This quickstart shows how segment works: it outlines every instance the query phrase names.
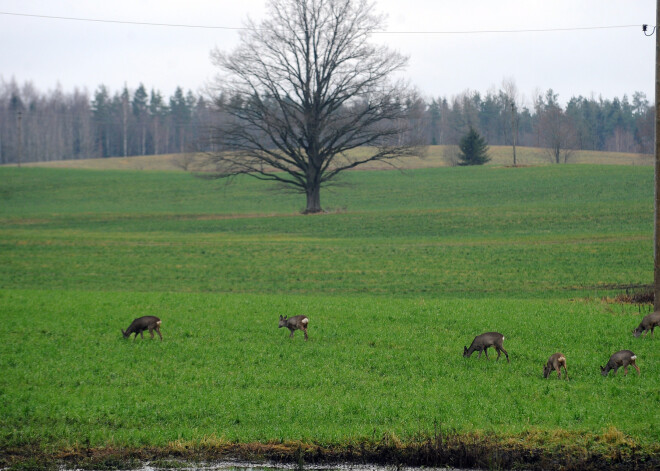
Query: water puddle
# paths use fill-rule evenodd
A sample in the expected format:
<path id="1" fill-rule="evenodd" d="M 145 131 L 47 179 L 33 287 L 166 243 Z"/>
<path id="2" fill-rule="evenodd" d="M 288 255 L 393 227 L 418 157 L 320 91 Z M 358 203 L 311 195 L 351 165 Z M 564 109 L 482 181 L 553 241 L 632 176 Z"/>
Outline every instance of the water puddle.
<path id="1" fill-rule="evenodd" d="M 135 468 L 119 471 L 309 471 L 421 471 L 454 471 L 477 471 L 475 470 L 460 468 L 420 468 L 396 466 L 354 465 L 305 465 L 302 467 L 295 465 L 261 463 L 257 464 L 244 462 L 232 462 L 195 463 L 173 460 L 163 460 L 153 463 L 145 463 L 143 467 L 139 468 Z M 75 469 L 68 469 L 64 468 L 60 471 L 79 471 Z"/>

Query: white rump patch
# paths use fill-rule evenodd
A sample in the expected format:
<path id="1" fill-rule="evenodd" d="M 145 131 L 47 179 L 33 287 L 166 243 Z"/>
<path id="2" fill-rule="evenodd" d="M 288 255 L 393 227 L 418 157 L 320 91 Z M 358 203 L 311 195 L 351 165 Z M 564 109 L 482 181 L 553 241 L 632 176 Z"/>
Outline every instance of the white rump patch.
<path id="1" fill-rule="evenodd" d="M 306 325 L 306 323 L 307 325 L 309 321 L 308 318 L 306 318 L 301 321 L 301 322 Z"/>
<path id="2" fill-rule="evenodd" d="M 631 356 L 631 360 L 636 360 L 637 356 L 636 358 L 636 355 L 632 355 L 634 356 Z"/>
<path id="3" fill-rule="evenodd" d="M 161 321 L 159 321 L 161 320 L 157 321 L 156 325 L 160 326 L 161 325 Z"/>

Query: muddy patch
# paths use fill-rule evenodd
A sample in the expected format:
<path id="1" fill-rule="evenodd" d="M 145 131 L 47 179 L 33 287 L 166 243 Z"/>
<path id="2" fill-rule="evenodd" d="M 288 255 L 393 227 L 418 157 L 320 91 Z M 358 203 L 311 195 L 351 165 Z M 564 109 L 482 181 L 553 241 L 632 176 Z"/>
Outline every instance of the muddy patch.
<path id="1" fill-rule="evenodd" d="M 38 448 L 0 449 L 0 468 L 9 471 L 79 471 L 135 470 L 146 471 L 164 470 L 253 471 L 310 470 L 357 471 L 444 470 L 448 469 L 471 470 L 477 469 L 522 470 L 642 470 L 660 469 L 660 445 L 640 445 L 620 434 L 574 436 L 572 440 L 554 440 L 551 432 L 537 432 L 520 436 L 502 437 L 480 434 L 445 434 L 402 442 L 392 436 L 376 441 L 365 440 L 331 445 L 298 442 L 270 443 L 231 443 L 218 439 L 199 442 L 177 442 L 163 448 L 69 448 L 65 450 L 46 452 Z"/>
<path id="2" fill-rule="evenodd" d="M 211 463 L 191 463 L 183 461 L 169 460 L 160 460 L 152 463 L 143 463 L 139 468 L 131 468 L 131 471 L 163 471 L 167 470 L 178 471 L 300 471 L 304 470 L 317 471 L 422 471 L 422 468 L 400 467 L 373 466 L 367 465 L 337 465 L 332 467 L 309 465 L 302 468 L 297 465 L 290 465 L 262 463 L 235 462 L 231 461 Z M 423 471 L 476 471 L 476 470 L 452 468 L 423 468 Z M 64 468 L 60 471 L 79 471 L 75 468 Z"/>

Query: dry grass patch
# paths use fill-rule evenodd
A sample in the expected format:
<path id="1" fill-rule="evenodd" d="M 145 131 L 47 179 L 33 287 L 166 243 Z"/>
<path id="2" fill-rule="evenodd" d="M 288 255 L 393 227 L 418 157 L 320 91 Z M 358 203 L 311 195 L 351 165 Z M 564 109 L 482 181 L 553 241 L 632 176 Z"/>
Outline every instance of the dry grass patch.
<path id="1" fill-rule="evenodd" d="M 73 168 L 103 170 L 148 170 L 171 171 L 188 171 L 196 169 L 204 157 L 200 154 L 165 154 L 157 155 L 52 161 L 48 162 L 35 162 L 22 164 L 26 166 L 61 168 Z M 450 146 L 428 146 L 424 155 L 402 159 L 371 162 L 360 166 L 355 170 L 381 170 L 430 168 L 452 166 L 447 150 Z M 653 155 L 591 151 L 575 151 L 569 159 L 569 163 L 631 165 L 653 165 Z M 551 164 L 547 150 L 540 148 L 516 147 L 516 166 L 531 166 Z M 490 166 L 512 166 L 513 162 L 511 146 L 490 146 L 489 154 L 491 158 Z M 369 152 L 369 148 L 359 148 L 348 155 L 357 158 L 365 158 Z"/>

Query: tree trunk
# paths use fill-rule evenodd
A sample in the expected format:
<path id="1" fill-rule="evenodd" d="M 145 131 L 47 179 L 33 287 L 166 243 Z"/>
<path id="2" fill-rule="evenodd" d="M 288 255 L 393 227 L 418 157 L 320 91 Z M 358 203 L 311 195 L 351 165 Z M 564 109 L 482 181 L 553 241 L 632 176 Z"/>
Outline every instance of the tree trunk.
<path id="1" fill-rule="evenodd" d="M 158 138 L 159 140 L 158 127 L 158 118 L 156 117 L 153 122 L 154 126 L 154 136 L 153 134 L 154 149 L 153 154 L 158 156 L 159 152 L 159 143 Z"/>
<path id="2" fill-rule="evenodd" d="M 322 212 L 320 201 L 320 186 L 316 184 L 313 188 L 308 188 L 306 192 L 307 200 L 307 205 L 304 214 L 310 214 Z"/>
<path id="3" fill-rule="evenodd" d="M 141 155 L 146 155 L 146 125 L 142 124 L 141 146 Z"/>

